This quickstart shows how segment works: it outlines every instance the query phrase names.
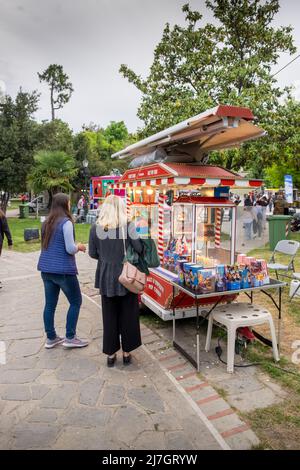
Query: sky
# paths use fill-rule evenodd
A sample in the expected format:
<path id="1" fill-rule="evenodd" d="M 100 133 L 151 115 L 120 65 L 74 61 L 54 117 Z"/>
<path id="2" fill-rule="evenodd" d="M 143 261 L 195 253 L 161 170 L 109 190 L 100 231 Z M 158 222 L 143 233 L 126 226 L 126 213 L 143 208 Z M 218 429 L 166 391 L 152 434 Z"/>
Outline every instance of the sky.
<path id="1" fill-rule="evenodd" d="M 120 64 L 124 63 L 145 78 L 153 61 L 153 52 L 156 45 L 160 40 L 165 23 L 176 24 L 184 24 L 184 15 L 181 11 L 181 6 L 188 0 L 0 0 L 0 89 L 14 97 L 21 85 L 24 91 L 38 90 L 41 94 L 39 109 L 35 116 L 39 121 L 50 118 L 50 99 L 47 86 L 39 82 L 37 72 L 42 72 L 51 63 L 62 64 L 75 89 L 70 101 L 56 116 L 66 121 L 75 132 L 79 131 L 83 124 L 95 123 L 105 127 L 111 120 L 118 121 L 123 120 L 131 133 L 143 125 L 136 116 L 141 96 L 140 92 L 118 72 Z M 273 25 L 293 25 L 295 43 L 300 53 L 300 0 L 280 0 L 281 9 Z M 300 58 L 278 75 L 279 86 L 294 84 L 298 87 L 297 98 L 300 99 Z M 205 0 L 190 0 L 191 7 L 204 13 L 204 20 L 213 21 L 211 13 L 204 6 Z M 274 69 L 274 73 L 291 60 L 290 56 L 283 54 L 278 64 Z"/>

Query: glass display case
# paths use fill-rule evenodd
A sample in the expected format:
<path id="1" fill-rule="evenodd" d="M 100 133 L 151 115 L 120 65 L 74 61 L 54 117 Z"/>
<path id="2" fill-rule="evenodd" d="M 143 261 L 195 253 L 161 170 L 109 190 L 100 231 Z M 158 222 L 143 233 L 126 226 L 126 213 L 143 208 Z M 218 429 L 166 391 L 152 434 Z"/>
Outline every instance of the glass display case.
<path id="1" fill-rule="evenodd" d="M 130 206 L 131 215 L 131 219 L 135 224 L 138 232 L 141 237 L 148 237 L 149 235 L 153 238 L 157 245 L 158 238 L 158 217 L 159 209 L 157 204 L 151 204 L 135 203 Z M 164 229 L 163 231 L 164 243 L 166 246 L 169 239 L 171 231 L 172 209 L 170 206 L 165 205 L 163 218 L 164 222 Z"/>
<path id="2" fill-rule="evenodd" d="M 185 262 L 189 262 L 205 268 L 213 268 L 221 264 L 230 264 L 234 263 L 235 246 L 235 234 L 236 206 L 227 200 L 217 201 L 213 198 L 193 198 L 193 202 L 185 202 L 184 198 L 180 198 L 173 204 L 172 217 L 172 226 L 169 239 L 164 247 L 164 252 L 163 267 L 171 271 L 175 272 L 179 264 Z M 225 217 L 226 212 L 229 216 Z"/>

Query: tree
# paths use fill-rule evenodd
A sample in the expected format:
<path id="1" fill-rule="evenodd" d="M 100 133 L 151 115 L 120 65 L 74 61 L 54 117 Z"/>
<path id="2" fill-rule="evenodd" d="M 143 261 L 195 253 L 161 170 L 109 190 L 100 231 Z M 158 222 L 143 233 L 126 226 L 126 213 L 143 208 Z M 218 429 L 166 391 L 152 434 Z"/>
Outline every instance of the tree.
<path id="1" fill-rule="evenodd" d="M 52 120 L 56 119 L 55 118 L 55 110 L 60 109 L 67 103 L 68 103 L 72 94 L 74 90 L 72 84 L 69 80 L 68 75 L 64 73 L 62 65 L 52 64 L 43 72 L 38 74 L 40 82 L 45 82 L 49 85 L 50 91 L 51 112 Z"/>
<path id="2" fill-rule="evenodd" d="M 109 174 L 112 168 L 116 168 L 123 172 L 127 167 L 127 163 L 123 161 L 112 162 L 111 155 L 125 147 L 136 140 L 135 136 L 129 134 L 126 126 L 123 121 L 117 122 L 113 121 L 104 129 L 94 124 L 91 126 L 84 126 L 84 129 L 74 137 L 75 157 L 79 171 L 75 185 L 78 188 L 82 188 L 84 184 L 84 175 L 82 162 L 86 159 L 89 163 L 88 170 L 90 175 L 97 176 Z"/>
<path id="3" fill-rule="evenodd" d="M 199 26 L 203 16 L 200 12 L 191 10 L 188 3 L 181 8 L 185 14 L 186 27 L 176 25 L 172 28 L 166 23 L 162 37 L 154 52 L 154 59 L 148 76 L 145 80 L 125 65 L 121 65 L 120 72 L 143 93 L 137 116 L 146 124 L 140 135 L 145 136 L 163 129 L 219 103 L 250 107 L 258 118 L 260 124 L 268 131 L 272 128 L 274 115 L 279 104 L 279 98 L 285 92 L 277 87 L 275 78 L 272 77 L 271 69 L 277 62 L 279 55 L 284 52 L 290 54 L 295 52 L 290 26 L 276 28 L 271 24 L 279 9 L 279 0 L 206 0 L 206 7 L 211 10 L 216 20 L 216 26 L 209 23 Z M 242 147 L 243 151 L 226 151 L 214 156 L 229 169 L 237 169 L 241 166 L 251 165 L 256 157 L 253 150 L 255 145 L 250 143 Z"/>
<path id="4" fill-rule="evenodd" d="M 38 127 L 37 132 L 37 138 L 38 144 L 37 150 L 62 151 L 66 152 L 69 155 L 74 155 L 73 135 L 72 131 L 67 123 L 59 119 L 56 119 L 50 122 L 46 121 L 42 122 Z"/>
<path id="5" fill-rule="evenodd" d="M 39 96 L 36 91 L 30 93 L 24 92 L 20 89 L 14 101 L 10 96 L 6 96 L 4 100 L 0 105 L 0 180 L 1 206 L 2 210 L 6 211 L 8 201 L 12 193 L 18 193 L 26 190 L 26 178 L 33 163 L 33 157 L 36 144 L 36 133 L 37 125 L 33 119 L 32 115 L 37 110 Z"/>
<path id="6" fill-rule="evenodd" d="M 291 174 L 293 177 L 293 183 L 295 187 L 300 188 L 300 137 L 299 133 L 300 123 L 300 103 L 292 98 L 288 98 L 284 103 L 279 106 L 278 111 L 277 118 L 274 126 L 270 144 L 268 149 L 271 156 L 272 165 L 266 169 L 266 180 L 268 184 L 274 187 L 280 187 L 284 185 L 284 174 Z M 276 158 L 279 154 L 280 158 Z"/>
<path id="7" fill-rule="evenodd" d="M 61 151 L 39 151 L 34 157 L 34 165 L 28 177 L 28 183 L 31 189 L 37 194 L 46 190 L 49 192 L 49 207 L 51 206 L 52 198 L 54 194 L 60 191 L 71 191 L 73 188 L 71 182 L 75 177 L 78 171 L 73 157 Z"/>

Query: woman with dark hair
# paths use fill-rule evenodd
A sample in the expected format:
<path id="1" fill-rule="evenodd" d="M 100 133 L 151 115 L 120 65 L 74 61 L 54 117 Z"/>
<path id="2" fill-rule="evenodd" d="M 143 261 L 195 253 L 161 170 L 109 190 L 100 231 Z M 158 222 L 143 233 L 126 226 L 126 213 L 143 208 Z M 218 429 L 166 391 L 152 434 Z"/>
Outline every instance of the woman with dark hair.
<path id="1" fill-rule="evenodd" d="M 78 272 L 74 255 L 80 251 L 85 252 L 86 248 L 82 243 L 75 244 L 74 237 L 74 229 L 73 222 L 70 210 L 70 199 L 66 194 L 58 193 L 53 198 L 50 213 L 42 227 L 42 248 L 38 264 L 38 269 L 41 273 L 45 291 L 45 306 L 43 315 L 45 330 L 47 337 L 45 348 L 50 349 L 62 343 L 65 348 L 79 348 L 87 346 L 88 342 L 77 338 L 76 333 L 76 328 L 80 310 L 82 299 L 79 283 L 77 277 Z M 62 338 L 57 335 L 55 330 L 54 321 L 55 312 L 59 295 L 61 289 L 69 301 L 70 305 L 67 315 L 66 328 L 66 337 Z"/>
<path id="2" fill-rule="evenodd" d="M 3 211 L 0 208 L 0 257 L 1 255 L 4 240 L 4 236 L 6 236 L 8 244 L 8 247 L 10 250 L 13 244 L 11 235 L 8 224 L 7 219 Z M 0 288 L 2 287 L 1 280 L 0 282 Z"/>

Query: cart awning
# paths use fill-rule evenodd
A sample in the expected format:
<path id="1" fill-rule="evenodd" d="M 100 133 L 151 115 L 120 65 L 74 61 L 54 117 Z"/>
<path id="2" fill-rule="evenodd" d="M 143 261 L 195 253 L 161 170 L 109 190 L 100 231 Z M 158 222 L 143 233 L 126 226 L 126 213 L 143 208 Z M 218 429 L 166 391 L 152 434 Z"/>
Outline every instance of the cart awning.
<path id="1" fill-rule="evenodd" d="M 152 151 L 158 148 L 162 148 L 168 151 L 175 144 L 182 146 L 189 144 L 197 144 L 198 149 L 196 160 L 201 161 L 202 156 L 214 150 L 236 147 L 242 143 L 265 135 L 265 131 L 254 124 L 253 123 L 254 117 L 250 108 L 223 105 L 219 105 L 200 114 L 190 118 L 176 125 L 166 129 L 127 147 L 127 148 L 113 154 L 111 158 L 133 158 Z"/>
<path id="2" fill-rule="evenodd" d="M 262 185 L 262 180 L 254 179 L 247 179 L 235 173 L 218 166 L 175 163 L 156 163 L 158 164 L 148 165 L 146 167 L 127 170 L 121 178 L 118 183 L 111 185 L 112 188 L 117 189 L 148 186 L 154 186 L 158 187 L 163 186 L 191 185 L 212 187 L 221 186 L 228 186 L 238 188 L 256 188 Z"/>

